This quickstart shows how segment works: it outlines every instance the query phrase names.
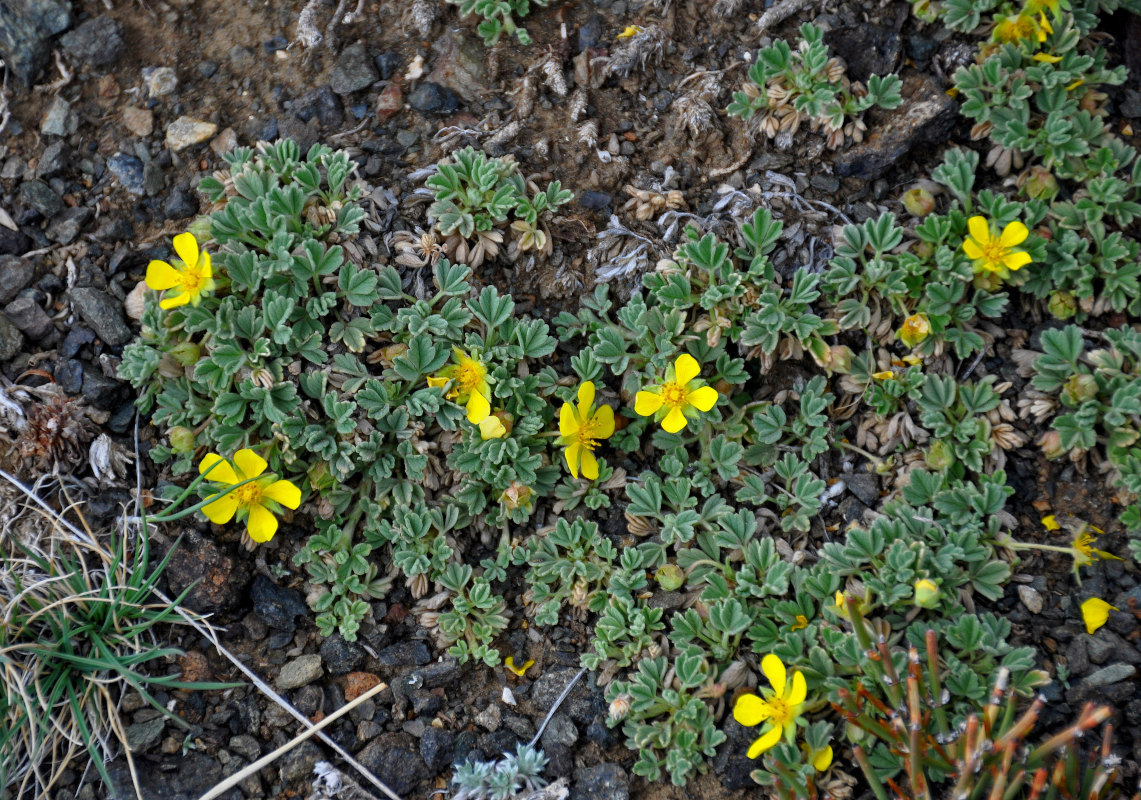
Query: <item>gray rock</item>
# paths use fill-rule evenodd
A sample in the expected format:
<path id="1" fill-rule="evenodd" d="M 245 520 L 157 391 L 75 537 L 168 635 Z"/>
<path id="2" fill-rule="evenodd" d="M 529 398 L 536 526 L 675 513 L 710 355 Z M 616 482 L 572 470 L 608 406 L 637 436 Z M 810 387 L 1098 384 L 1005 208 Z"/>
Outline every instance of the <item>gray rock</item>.
<path id="1" fill-rule="evenodd" d="M 156 196 L 164 190 L 166 185 L 166 179 L 162 168 L 154 161 L 149 161 L 144 164 L 143 173 L 143 188 L 146 194 L 151 197 Z"/>
<path id="2" fill-rule="evenodd" d="M 398 144 L 406 148 L 413 146 L 419 140 L 419 135 L 414 131 L 402 129 L 396 132 L 395 138 Z"/>
<path id="3" fill-rule="evenodd" d="M 431 654 L 426 643 L 420 640 L 412 640 L 398 643 L 388 647 L 378 653 L 378 660 L 381 665 L 388 667 L 413 666 L 422 666 L 428 664 L 431 660 Z"/>
<path id="4" fill-rule="evenodd" d="M 344 108 L 340 99 L 328 85 L 307 93 L 297 100 L 292 107 L 293 112 L 302 122 L 307 122 L 315 117 L 322 126 L 329 127 L 339 126 L 343 121 L 344 115 Z"/>
<path id="5" fill-rule="evenodd" d="M 111 173 L 127 191 L 133 194 L 140 195 L 144 194 L 144 170 L 143 163 L 135 156 L 122 153 L 118 153 L 107 159 L 107 167 Z"/>
<path id="6" fill-rule="evenodd" d="M 1141 117 L 1141 91 L 1134 89 L 1126 89 L 1124 93 L 1124 98 L 1119 107 L 1120 112 L 1122 116 L 1136 119 Z"/>
<path id="7" fill-rule="evenodd" d="M 0 226 L 0 256 L 5 255 L 21 255 L 31 249 L 32 241 L 27 235 L 17 230 L 15 231 L 5 226 Z"/>
<path id="8" fill-rule="evenodd" d="M 82 364 L 73 358 L 61 359 L 54 370 L 53 375 L 56 382 L 65 393 L 74 396 L 81 392 L 83 380 L 83 371 Z"/>
<path id="9" fill-rule="evenodd" d="M 122 24 L 108 16 L 99 16 L 86 21 L 60 38 L 60 42 L 73 57 L 90 66 L 103 68 L 113 66 L 122 56 L 125 48 L 124 29 Z"/>
<path id="10" fill-rule="evenodd" d="M 0 55 L 9 69 L 26 87 L 32 87 L 41 71 L 49 63 L 52 44 L 49 38 L 66 30 L 70 24 L 70 0 L 22 0 L 18 2 L 0 3 Z"/>
<path id="11" fill-rule="evenodd" d="M 130 724 L 126 729 L 126 741 L 132 752 L 140 752 L 157 743 L 161 737 L 166 721 L 165 716 L 159 716 L 145 722 Z"/>
<path id="12" fill-rule="evenodd" d="M 41 122 L 41 132 L 47 135 L 65 136 L 73 131 L 70 104 L 57 94 L 53 99 Z"/>
<path id="13" fill-rule="evenodd" d="M 477 37 L 464 34 L 460 28 L 449 28 L 444 34 L 433 41 L 433 70 L 426 76 L 427 81 L 452 91 L 469 103 L 479 103 L 487 89 L 488 65 L 486 49 Z"/>
<path id="14" fill-rule="evenodd" d="M 451 764 L 455 749 L 455 735 L 450 731 L 428 726 L 420 739 L 420 755 L 432 775 L 437 774 Z"/>
<path id="15" fill-rule="evenodd" d="M 48 239 L 64 245 L 69 244 L 77 238 L 93 215 L 92 208 L 78 206 L 76 207 L 68 208 L 55 218 L 45 233 Z"/>
<path id="16" fill-rule="evenodd" d="M 55 329 L 51 319 L 30 294 L 19 296 L 4 307 L 3 312 L 14 325 L 32 340 L 40 340 Z"/>
<path id="17" fill-rule="evenodd" d="M 379 73 L 380 80 L 389 80 L 399 71 L 404 61 L 398 52 L 392 51 L 387 51 L 375 57 L 374 63 Z"/>
<path id="18" fill-rule="evenodd" d="M 322 677 L 323 671 L 320 655 L 314 654 L 307 654 L 299 657 L 283 665 L 281 669 L 276 683 L 278 688 L 284 690 L 296 689 Z"/>
<path id="19" fill-rule="evenodd" d="M 439 84 L 428 81 L 421 81 L 408 96 L 408 102 L 412 108 L 422 113 L 443 115 L 454 112 L 459 107 L 459 96 L 452 90 Z"/>
<path id="20" fill-rule="evenodd" d="M 185 187 L 177 187 L 171 191 L 164 204 L 164 215 L 171 220 L 181 220 L 192 216 L 198 212 L 198 202 L 194 195 Z"/>
<path id="21" fill-rule="evenodd" d="M 20 330 L 13 324 L 5 314 L 0 313 L 0 362 L 8 361 L 17 355 L 22 349 L 24 342 L 24 337 Z"/>
<path id="22" fill-rule="evenodd" d="M 596 13 L 591 15 L 578 31 L 578 51 L 582 51 L 598 45 L 602 37 L 602 18 Z"/>
<path id="23" fill-rule="evenodd" d="M 430 689 L 450 686 L 458 680 L 461 671 L 456 661 L 452 658 L 447 658 L 441 661 L 435 662 L 413 671 L 412 675 L 424 689 Z"/>
<path id="24" fill-rule="evenodd" d="M 444 699 L 439 695 L 434 692 L 419 690 L 412 695 L 412 708 L 417 717 L 432 717 L 444 706 Z"/>
<path id="25" fill-rule="evenodd" d="M 332 72 L 330 86 L 336 94 L 346 95 L 366 88 L 378 79 L 378 73 L 363 44 L 357 43 L 348 46 L 343 49 Z"/>
<path id="26" fill-rule="evenodd" d="M 560 707 L 560 711 L 567 714 L 574 722 L 583 725 L 589 724 L 605 707 L 605 703 L 586 678 L 577 682 Z M 577 669 L 570 667 L 562 669 L 554 669 L 545 673 L 536 680 L 532 686 L 530 700 L 532 712 L 545 714 L 570 682 L 578 673 Z"/>
<path id="27" fill-rule="evenodd" d="M 874 74 L 882 76 L 893 72 L 901 54 L 903 42 L 900 34 L 890 28 L 873 24 L 864 24 L 853 26 L 844 26 L 828 32 L 823 39 L 831 48 L 833 55 L 840 57 L 846 63 L 848 78 L 866 83 L 870 75 Z"/>
<path id="28" fill-rule="evenodd" d="M 1090 662 L 1089 656 L 1086 644 L 1088 637 L 1077 636 L 1073 639 L 1067 647 L 1066 652 L 1066 663 L 1071 675 L 1083 675 L 1089 670 Z"/>
<path id="29" fill-rule="evenodd" d="M 339 634 L 335 634 L 324 641 L 320 648 L 320 654 L 324 662 L 326 670 L 330 675 L 345 675 L 358 669 L 364 662 L 367 654 L 362 646 L 354 642 L 348 642 Z"/>
<path id="30" fill-rule="evenodd" d="M 94 234 L 95 238 L 107 242 L 120 242 L 125 241 L 134 237 L 135 233 L 134 229 L 130 222 L 120 217 L 106 220 L 97 228 Z"/>
<path id="31" fill-rule="evenodd" d="M 625 772 L 617 763 L 603 763 L 596 766 L 577 770 L 575 774 L 575 781 L 570 796 L 570 800 L 629 800 L 629 779 Z"/>
<path id="32" fill-rule="evenodd" d="M 182 116 L 175 120 L 167 127 L 165 140 L 167 148 L 174 153 L 206 141 L 214 136 L 218 129 L 216 124 L 186 116 Z"/>
<path id="33" fill-rule="evenodd" d="M 551 719 L 541 738 L 544 747 L 551 745 L 571 746 L 577 742 L 579 735 L 578 729 L 567 715 L 561 712 L 556 712 Z"/>
<path id="34" fill-rule="evenodd" d="M 116 346 L 125 344 L 131 340 L 132 334 L 123 317 L 121 302 L 115 299 L 105 292 L 94 288 L 78 287 L 70 291 L 71 303 L 81 317 L 100 339 L 109 345 Z"/>
<path id="35" fill-rule="evenodd" d="M 1067 702 L 1072 705 L 1084 703 L 1096 694 L 1103 694 L 1112 698 L 1117 698 L 1121 695 L 1130 696 L 1134 691 L 1132 686 L 1125 686 L 1122 691 L 1117 691 L 1117 685 L 1132 678 L 1138 670 L 1132 664 L 1117 663 L 1095 671 L 1070 688 L 1066 695 Z"/>
<path id="36" fill-rule="evenodd" d="M 250 592 L 254 611 L 260 620 L 269 627 L 288 632 L 295 631 L 295 617 L 307 615 L 310 611 L 301 596 L 297 591 L 279 586 L 265 576 L 259 573 L 254 579 Z"/>
<path id="37" fill-rule="evenodd" d="M 431 777 L 426 764 L 407 735 L 398 733 L 381 735 L 356 755 L 358 761 L 373 773 L 396 793 L 402 796 L 412 796 L 421 782 Z"/>
<path id="38" fill-rule="evenodd" d="M 39 180 L 24 181 L 20 186 L 18 193 L 19 200 L 36 210 L 43 218 L 50 219 L 63 210 L 64 205 L 59 194 L 47 184 Z"/>
<path id="39" fill-rule="evenodd" d="M 31 262 L 15 256 L 5 255 L 0 255 L 0 304 L 8 303 L 22 290 L 30 284 L 34 276 L 34 267 Z"/>
<path id="40" fill-rule="evenodd" d="M 171 589 L 176 595 L 188 589 L 185 605 L 192 610 L 202 613 L 215 613 L 233 609 L 241 604 L 250 569 L 248 559 L 239 559 L 223 551 L 213 540 L 190 529 L 185 531 L 180 544 L 170 559 L 165 575 Z M 116 390 L 124 389 L 124 385 L 106 378 L 98 369 L 85 370 L 84 383 L 84 395 L 90 397 L 93 383 L 111 382 Z M 98 387 L 100 392 L 107 391 L 105 387 Z M 98 399 L 108 401 L 111 397 Z M 93 404 L 102 407 L 92 399 Z"/>
<path id="41" fill-rule="evenodd" d="M 41 153 L 37 163 L 35 175 L 40 179 L 46 179 L 56 176 L 66 169 L 70 161 L 70 154 L 66 144 L 62 142 L 51 142 Z"/>
<path id="42" fill-rule="evenodd" d="M 1108 685 L 1132 678 L 1138 672 L 1134 666 L 1123 663 L 1117 663 L 1100 669 L 1088 676 L 1082 681 L 1083 685 L 1094 688 Z"/>
<path id="43" fill-rule="evenodd" d="M 320 686 L 312 685 L 306 685 L 295 691 L 293 695 L 293 706 L 304 715 L 311 717 L 322 707 L 324 699 L 324 693 Z"/>
<path id="44" fill-rule="evenodd" d="M 840 480 L 844 481 L 850 492 L 866 506 L 873 507 L 879 502 L 879 484 L 875 475 L 865 472 L 843 474 L 839 476 Z"/>
<path id="45" fill-rule="evenodd" d="M 889 166 L 917 146 L 944 141 L 956 119 L 956 104 L 945 92 L 935 79 L 927 75 L 917 74 L 904 79 L 902 90 L 903 101 L 900 107 L 890 112 L 879 111 L 869 112 L 866 122 L 870 131 L 863 142 L 840 154 L 834 164 L 836 174 L 845 177 L 852 176 L 866 180 L 878 176 Z"/>
<path id="46" fill-rule="evenodd" d="M 313 776 L 313 769 L 324 757 L 319 747 L 311 741 L 305 741 L 282 756 L 280 763 L 280 778 L 285 784 L 306 781 L 306 789 Z"/>
<path id="47" fill-rule="evenodd" d="M 176 71 L 169 67 L 147 67 L 142 70 L 142 78 L 150 97 L 158 97 L 172 94 L 177 88 L 179 82 Z"/>
<path id="48" fill-rule="evenodd" d="M 1102 628 L 1093 636 L 1086 635 L 1089 657 L 1092 662 L 1100 665 L 1112 659 L 1136 665 L 1141 663 L 1141 652 L 1122 637 L 1107 628 Z"/>
<path id="49" fill-rule="evenodd" d="M 474 717 L 474 723 L 491 732 L 495 732 L 499 727 L 501 720 L 502 710 L 498 703 L 493 702 Z"/>
<path id="50" fill-rule="evenodd" d="M 612 201 L 612 196 L 604 192 L 586 191 L 581 194 L 579 199 L 579 203 L 584 209 L 601 210 L 609 207 Z"/>
<path id="51" fill-rule="evenodd" d="M 82 388 L 82 395 L 93 407 L 106 411 L 113 411 L 119 408 L 130 394 L 126 384 L 108 377 L 99 368 L 89 364 L 84 364 Z M 198 589 L 190 593 L 197 598 Z"/>
<path id="52" fill-rule="evenodd" d="M 59 353 L 62 358 L 69 359 L 74 358 L 82 347 L 95 341 L 95 334 L 88 328 L 82 325 L 72 325 L 68 331 L 63 342 L 60 346 Z"/>

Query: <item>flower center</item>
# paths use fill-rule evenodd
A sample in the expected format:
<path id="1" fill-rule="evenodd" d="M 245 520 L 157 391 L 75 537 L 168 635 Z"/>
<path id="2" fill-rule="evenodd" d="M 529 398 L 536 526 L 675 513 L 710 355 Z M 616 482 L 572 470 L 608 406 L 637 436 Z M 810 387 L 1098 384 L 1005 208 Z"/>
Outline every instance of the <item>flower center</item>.
<path id="1" fill-rule="evenodd" d="M 660 394 L 663 400 L 663 404 L 670 407 L 680 407 L 684 405 L 686 401 L 687 393 L 684 386 L 676 382 L 668 382 L 663 385 Z"/>
<path id="2" fill-rule="evenodd" d="M 576 440 L 585 450 L 592 451 L 597 447 L 599 435 L 597 431 L 598 427 L 598 423 L 596 419 L 592 418 L 583 423 L 576 434 Z"/>
<path id="3" fill-rule="evenodd" d="M 456 374 L 456 381 L 461 391 L 469 393 L 475 390 L 483 378 L 484 372 L 481 366 L 475 362 L 460 364 Z"/>
<path id="4" fill-rule="evenodd" d="M 983 259 L 990 264 L 1001 264 L 1007 253 L 1007 248 L 1002 245 L 1000 240 L 991 240 L 982 245 Z"/>
<path id="5" fill-rule="evenodd" d="M 262 504 L 262 488 L 257 482 L 253 482 L 240 487 L 234 493 L 240 507 L 247 509 Z"/>
<path id="6" fill-rule="evenodd" d="M 188 267 L 182 274 L 182 283 L 186 291 L 193 293 L 201 290 L 205 282 L 202 272 L 195 267 Z"/>
<path id="7" fill-rule="evenodd" d="M 770 720 L 777 725 L 783 727 L 791 723 L 795 717 L 795 709 L 783 699 L 778 697 L 768 699 L 767 703 L 771 711 Z"/>

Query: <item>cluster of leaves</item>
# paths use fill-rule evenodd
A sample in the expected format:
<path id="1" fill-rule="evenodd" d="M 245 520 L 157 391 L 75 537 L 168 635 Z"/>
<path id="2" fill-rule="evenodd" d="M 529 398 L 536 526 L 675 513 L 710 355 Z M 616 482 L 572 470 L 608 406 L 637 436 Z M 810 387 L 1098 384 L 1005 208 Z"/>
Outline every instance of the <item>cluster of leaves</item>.
<path id="1" fill-rule="evenodd" d="M 726 113 L 748 120 L 757 119 L 760 131 L 770 139 L 784 134 L 790 140 L 802 123 L 807 122 L 813 131 L 822 130 L 828 136 L 828 145 L 834 149 L 840 147 L 847 139 L 860 141 L 864 127 L 861 117 L 866 110 L 875 106 L 891 110 L 901 105 L 900 80 L 896 75 L 870 76 L 866 87 L 858 83 L 854 84 L 846 77 L 843 63 L 830 55 L 821 29 L 807 22 L 800 27 L 801 39 L 794 50 L 783 38 L 760 50 L 748 73 L 748 82 L 741 91 L 735 92 Z"/>
<path id="2" fill-rule="evenodd" d="M 1086 352 L 1081 329 L 1071 326 L 1044 331 L 1041 338 L 1043 353 L 1034 363 L 1033 385 L 1039 390 L 1057 395 L 1065 413 L 1058 413 L 1051 427 L 1056 438 L 1043 443 L 1049 457 L 1077 456 L 1099 448 L 1112 471 L 1108 480 L 1119 490 L 1125 509 L 1120 520 L 1133 537 L 1129 545 L 1136 559 L 1141 556 L 1141 474 L 1141 333 L 1131 327 L 1107 329 L 1100 334 L 1106 345 Z"/>
<path id="3" fill-rule="evenodd" d="M 483 37 L 485 45 L 489 47 L 494 46 L 502 36 L 515 36 L 520 44 L 529 45 L 532 41 L 526 29 L 518 26 L 515 19 L 527 16 L 531 9 L 531 3 L 541 7 L 546 7 L 551 0 L 446 0 L 449 4 L 459 6 L 459 11 L 462 16 L 479 15 L 482 19 L 478 26 L 478 32 Z"/>
<path id="4" fill-rule="evenodd" d="M 1107 124 L 1106 96 L 1098 87 L 1119 85 L 1126 80 L 1125 67 L 1108 68 L 1105 48 L 1091 44 L 1086 37 L 1097 22 L 1090 9 L 1077 4 L 1072 14 L 1055 15 L 1049 36 L 996 44 L 980 51 L 979 63 L 960 69 L 953 78 L 963 100 L 962 113 L 974 122 L 972 137 L 989 139 L 992 147 L 986 162 L 1002 175 L 1009 174 L 1038 211 L 1034 214 L 1046 241 L 1045 258 L 1037 258 L 1024 272 L 1023 290 L 1047 301 L 1055 317 L 1081 319 L 1108 311 L 1141 313 L 1139 245 L 1125 230 L 1141 215 L 1141 163 L 1134 148 L 1124 143 Z"/>
<path id="5" fill-rule="evenodd" d="M 466 761 L 456 767 L 452 779 L 454 790 L 453 800 L 507 800 L 525 791 L 539 789 L 547 784 L 541 775 L 548 760 L 543 752 L 529 745 L 520 744 L 514 753 L 508 753 L 497 761 Z"/>

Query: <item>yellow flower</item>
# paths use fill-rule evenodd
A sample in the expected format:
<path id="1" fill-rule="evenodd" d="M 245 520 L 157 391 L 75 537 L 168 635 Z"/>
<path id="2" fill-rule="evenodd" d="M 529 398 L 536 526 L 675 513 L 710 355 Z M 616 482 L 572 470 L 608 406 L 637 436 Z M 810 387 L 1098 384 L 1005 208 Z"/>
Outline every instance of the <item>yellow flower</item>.
<path id="1" fill-rule="evenodd" d="M 932 609 L 937 605 L 939 597 L 939 587 L 935 582 L 929 579 L 920 579 L 915 582 L 914 587 L 914 604 L 918 607 Z"/>
<path id="2" fill-rule="evenodd" d="M 1055 531 L 1061 529 L 1061 525 L 1056 521 L 1056 517 L 1052 514 L 1042 518 L 1041 521 L 1042 525 L 1049 531 Z"/>
<path id="3" fill-rule="evenodd" d="M 1071 91 L 1079 87 L 1085 83 L 1084 79 L 1078 79 L 1073 82 L 1065 87 L 1067 91 Z"/>
<path id="4" fill-rule="evenodd" d="M 808 624 L 808 618 L 804 615 L 796 615 L 794 623 L 789 630 L 794 631 L 807 628 Z"/>
<path id="5" fill-rule="evenodd" d="M 698 362 L 690 354 L 683 354 L 676 359 L 674 364 L 668 368 L 665 381 L 660 385 L 637 392 L 635 399 L 635 412 L 642 416 L 655 416 L 660 419 L 663 429 L 670 433 L 677 433 L 687 426 L 687 416 L 695 416 L 694 410 L 708 413 L 720 399 L 717 391 L 697 380 L 700 370 Z"/>
<path id="6" fill-rule="evenodd" d="M 889 380 L 894 378 L 894 373 L 890 370 L 887 370 L 878 372 L 872 374 L 872 378 L 878 380 Z"/>
<path id="7" fill-rule="evenodd" d="M 905 319 L 904 323 L 897 332 L 897 336 L 909 347 L 914 347 L 927 338 L 931 331 L 930 321 L 925 314 L 915 314 Z"/>
<path id="8" fill-rule="evenodd" d="M 274 513 L 280 513 L 281 505 L 293 509 L 300 507 L 301 490 L 288 480 L 276 480 L 273 473 L 263 475 L 268 465 L 266 461 L 251 450 L 242 448 L 233 456 L 233 464 L 214 453 L 207 454 L 200 463 L 199 472 L 217 484 L 232 486 L 252 478 L 257 479 L 223 495 L 211 495 L 218 498 L 202 508 L 203 513 L 215 524 L 226 524 L 237 514 L 239 519 L 246 518 L 249 537 L 260 543 L 271 540 L 279 525 Z"/>
<path id="9" fill-rule="evenodd" d="M 1041 13 L 1036 20 L 1033 14 L 1023 12 L 1017 15 L 1003 18 L 994 26 L 994 40 L 1004 43 L 1017 43 L 1026 40 L 1032 40 L 1040 43 L 1045 41 L 1047 34 L 1053 32 L 1049 23 Z"/>
<path id="10" fill-rule="evenodd" d="M 617 35 L 617 39 L 620 40 L 630 38 L 643 31 L 643 27 L 635 25 L 628 25 L 622 32 Z"/>
<path id="11" fill-rule="evenodd" d="M 1014 248 L 1028 237 L 1029 233 L 1025 225 L 1017 220 L 1007 224 L 999 236 L 993 236 L 991 227 L 983 216 L 973 216 L 968 221 L 969 235 L 964 241 L 962 246 L 965 254 L 974 261 L 975 272 L 987 271 L 1005 276 L 1008 270 L 1016 270 L 1032 261 L 1031 256 L 1025 252 Z"/>
<path id="12" fill-rule="evenodd" d="M 1098 536 L 1105 532 L 1090 525 L 1083 525 L 1072 541 L 1072 545 L 1076 553 L 1074 557 L 1076 568 L 1090 564 L 1099 559 L 1123 560 L 1121 558 L 1111 553 L 1097 549 L 1093 547 Z"/>
<path id="13" fill-rule="evenodd" d="M 454 348 L 455 363 L 444 368 L 436 375 L 427 378 L 428 387 L 439 388 L 449 386 L 445 396 L 449 399 L 465 405 L 468 421 L 475 425 L 479 425 L 491 414 L 490 397 L 490 388 L 486 378 L 487 370 L 484 364 L 458 348 Z"/>
<path id="14" fill-rule="evenodd" d="M 791 681 L 786 681 L 786 667 L 775 654 L 767 654 L 762 661 L 761 668 L 771 685 L 772 689 L 761 689 L 763 698 L 753 694 L 745 694 L 738 698 L 733 709 L 734 720 L 749 728 L 765 722 L 761 735 L 754 741 L 747 753 L 748 758 L 756 758 L 774 746 L 783 738 L 789 742 L 793 741 L 798 720 L 802 713 L 807 689 L 803 674 L 798 670 L 793 672 Z"/>
<path id="15" fill-rule="evenodd" d="M 521 667 L 515 667 L 513 656 L 508 656 L 504 661 L 504 666 L 512 673 L 519 677 L 523 677 L 526 671 L 535 663 L 534 660 L 529 660 Z"/>
<path id="16" fill-rule="evenodd" d="M 212 291 L 215 287 L 209 253 L 200 251 L 196 240 L 191 233 L 183 233 L 173 238 L 173 246 L 182 263 L 178 268 L 164 261 L 154 259 L 148 264 L 145 281 L 148 288 L 159 291 L 176 290 L 176 294 L 160 301 L 160 308 L 168 309 L 187 304 L 198 306 L 204 292 Z"/>
<path id="17" fill-rule="evenodd" d="M 570 403 L 564 403 L 561 409 L 559 423 L 560 445 L 565 447 L 564 455 L 569 470 L 574 478 L 578 478 L 580 467 L 584 479 L 597 480 L 599 473 L 598 461 L 593 453 L 599 442 L 613 435 L 615 428 L 613 408 L 604 405 L 595 410 L 594 405 L 595 387 L 592 381 L 586 381 L 579 387 L 577 408 Z"/>
<path id="18" fill-rule="evenodd" d="M 1032 58 L 1036 61 L 1054 64 L 1061 61 L 1063 57 L 1041 52 L 1035 54 Z"/>
<path id="19" fill-rule="evenodd" d="M 1052 16 L 1056 19 L 1060 16 L 1060 10 L 1061 0 L 1028 0 L 1025 4 L 1023 13 L 1032 15 L 1037 14 L 1041 14 L 1048 9 Z"/>
<path id="20" fill-rule="evenodd" d="M 483 419 L 478 425 L 482 440 L 486 440 L 505 437 L 507 430 L 499 416 L 492 414 Z"/>
<path id="21" fill-rule="evenodd" d="M 1099 598 L 1093 597 L 1084 601 L 1081 605 L 1081 611 L 1087 632 L 1091 635 L 1107 623 L 1110 610 L 1120 610 Z"/>

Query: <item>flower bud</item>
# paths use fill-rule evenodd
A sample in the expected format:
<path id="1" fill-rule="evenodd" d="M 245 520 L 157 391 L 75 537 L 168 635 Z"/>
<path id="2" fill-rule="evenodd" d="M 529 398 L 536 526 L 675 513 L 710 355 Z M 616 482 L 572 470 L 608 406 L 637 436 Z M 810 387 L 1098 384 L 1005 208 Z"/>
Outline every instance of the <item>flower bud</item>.
<path id="1" fill-rule="evenodd" d="M 934 245 L 925 241 L 921 241 L 917 243 L 914 251 L 918 257 L 925 260 L 933 257 L 935 252 Z"/>
<path id="2" fill-rule="evenodd" d="M 1060 434 L 1055 430 L 1048 430 L 1037 442 L 1044 454 L 1049 459 L 1054 459 L 1063 455 L 1065 451 L 1061 444 Z"/>
<path id="3" fill-rule="evenodd" d="M 524 509 L 529 510 L 532 508 L 534 493 L 531 488 L 517 481 L 512 481 L 507 488 L 499 497 L 499 502 L 508 510 Z"/>
<path id="4" fill-rule="evenodd" d="M 324 462 L 319 461 L 313 463 L 309 468 L 307 472 L 309 483 L 312 489 L 317 492 L 322 492 L 332 488 L 337 482 L 328 465 Z"/>
<path id="5" fill-rule="evenodd" d="M 211 224 L 209 214 L 200 216 L 188 227 L 187 231 L 193 235 L 199 246 L 201 248 L 213 240 L 211 232 Z"/>
<path id="6" fill-rule="evenodd" d="M 1065 384 L 1062 391 L 1062 398 L 1069 405 L 1076 406 L 1087 400 L 1091 399 L 1097 395 L 1098 387 L 1094 376 L 1087 374 L 1074 374 Z"/>
<path id="7" fill-rule="evenodd" d="M 928 190 L 921 187 L 917 187 L 906 192 L 903 197 L 903 203 L 908 212 L 915 216 L 922 217 L 932 213 L 935 209 L 935 199 L 932 193 Z"/>
<path id="8" fill-rule="evenodd" d="M 1060 320 L 1065 320 L 1074 316 L 1077 311 L 1077 301 L 1074 295 L 1068 292 L 1054 292 L 1049 296 L 1047 306 L 1050 313 L 1056 318 Z"/>
<path id="9" fill-rule="evenodd" d="M 954 462 L 954 457 L 953 453 L 946 443 L 942 440 L 936 440 L 930 447 L 925 456 L 925 460 L 928 467 L 934 471 L 941 471 L 951 466 Z"/>
<path id="10" fill-rule="evenodd" d="M 185 367 L 194 365 L 201 358 L 201 350 L 198 344 L 190 341 L 183 341 L 171 348 L 170 353 L 171 357 L 179 364 Z"/>
<path id="11" fill-rule="evenodd" d="M 673 564 L 664 564 L 657 569 L 654 577 L 663 590 L 668 591 L 677 591 L 685 582 L 685 573 L 681 568 Z"/>
<path id="12" fill-rule="evenodd" d="M 1032 198 L 1047 201 L 1051 200 L 1058 194 L 1059 188 L 1057 180 L 1049 170 L 1041 166 L 1035 166 L 1030 169 L 1028 176 L 1024 185 L 1027 195 Z"/>
<path id="13" fill-rule="evenodd" d="M 938 585 L 933 581 L 929 579 L 920 579 L 915 582 L 914 587 L 914 604 L 918 607 L 928 609 L 934 609 L 938 603 L 940 595 L 940 591 Z"/>
<path id="14" fill-rule="evenodd" d="M 183 426 L 175 426 L 168 431 L 168 438 L 172 450 L 177 453 L 187 453 L 194 449 L 195 443 L 195 434 L 191 429 Z"/>

